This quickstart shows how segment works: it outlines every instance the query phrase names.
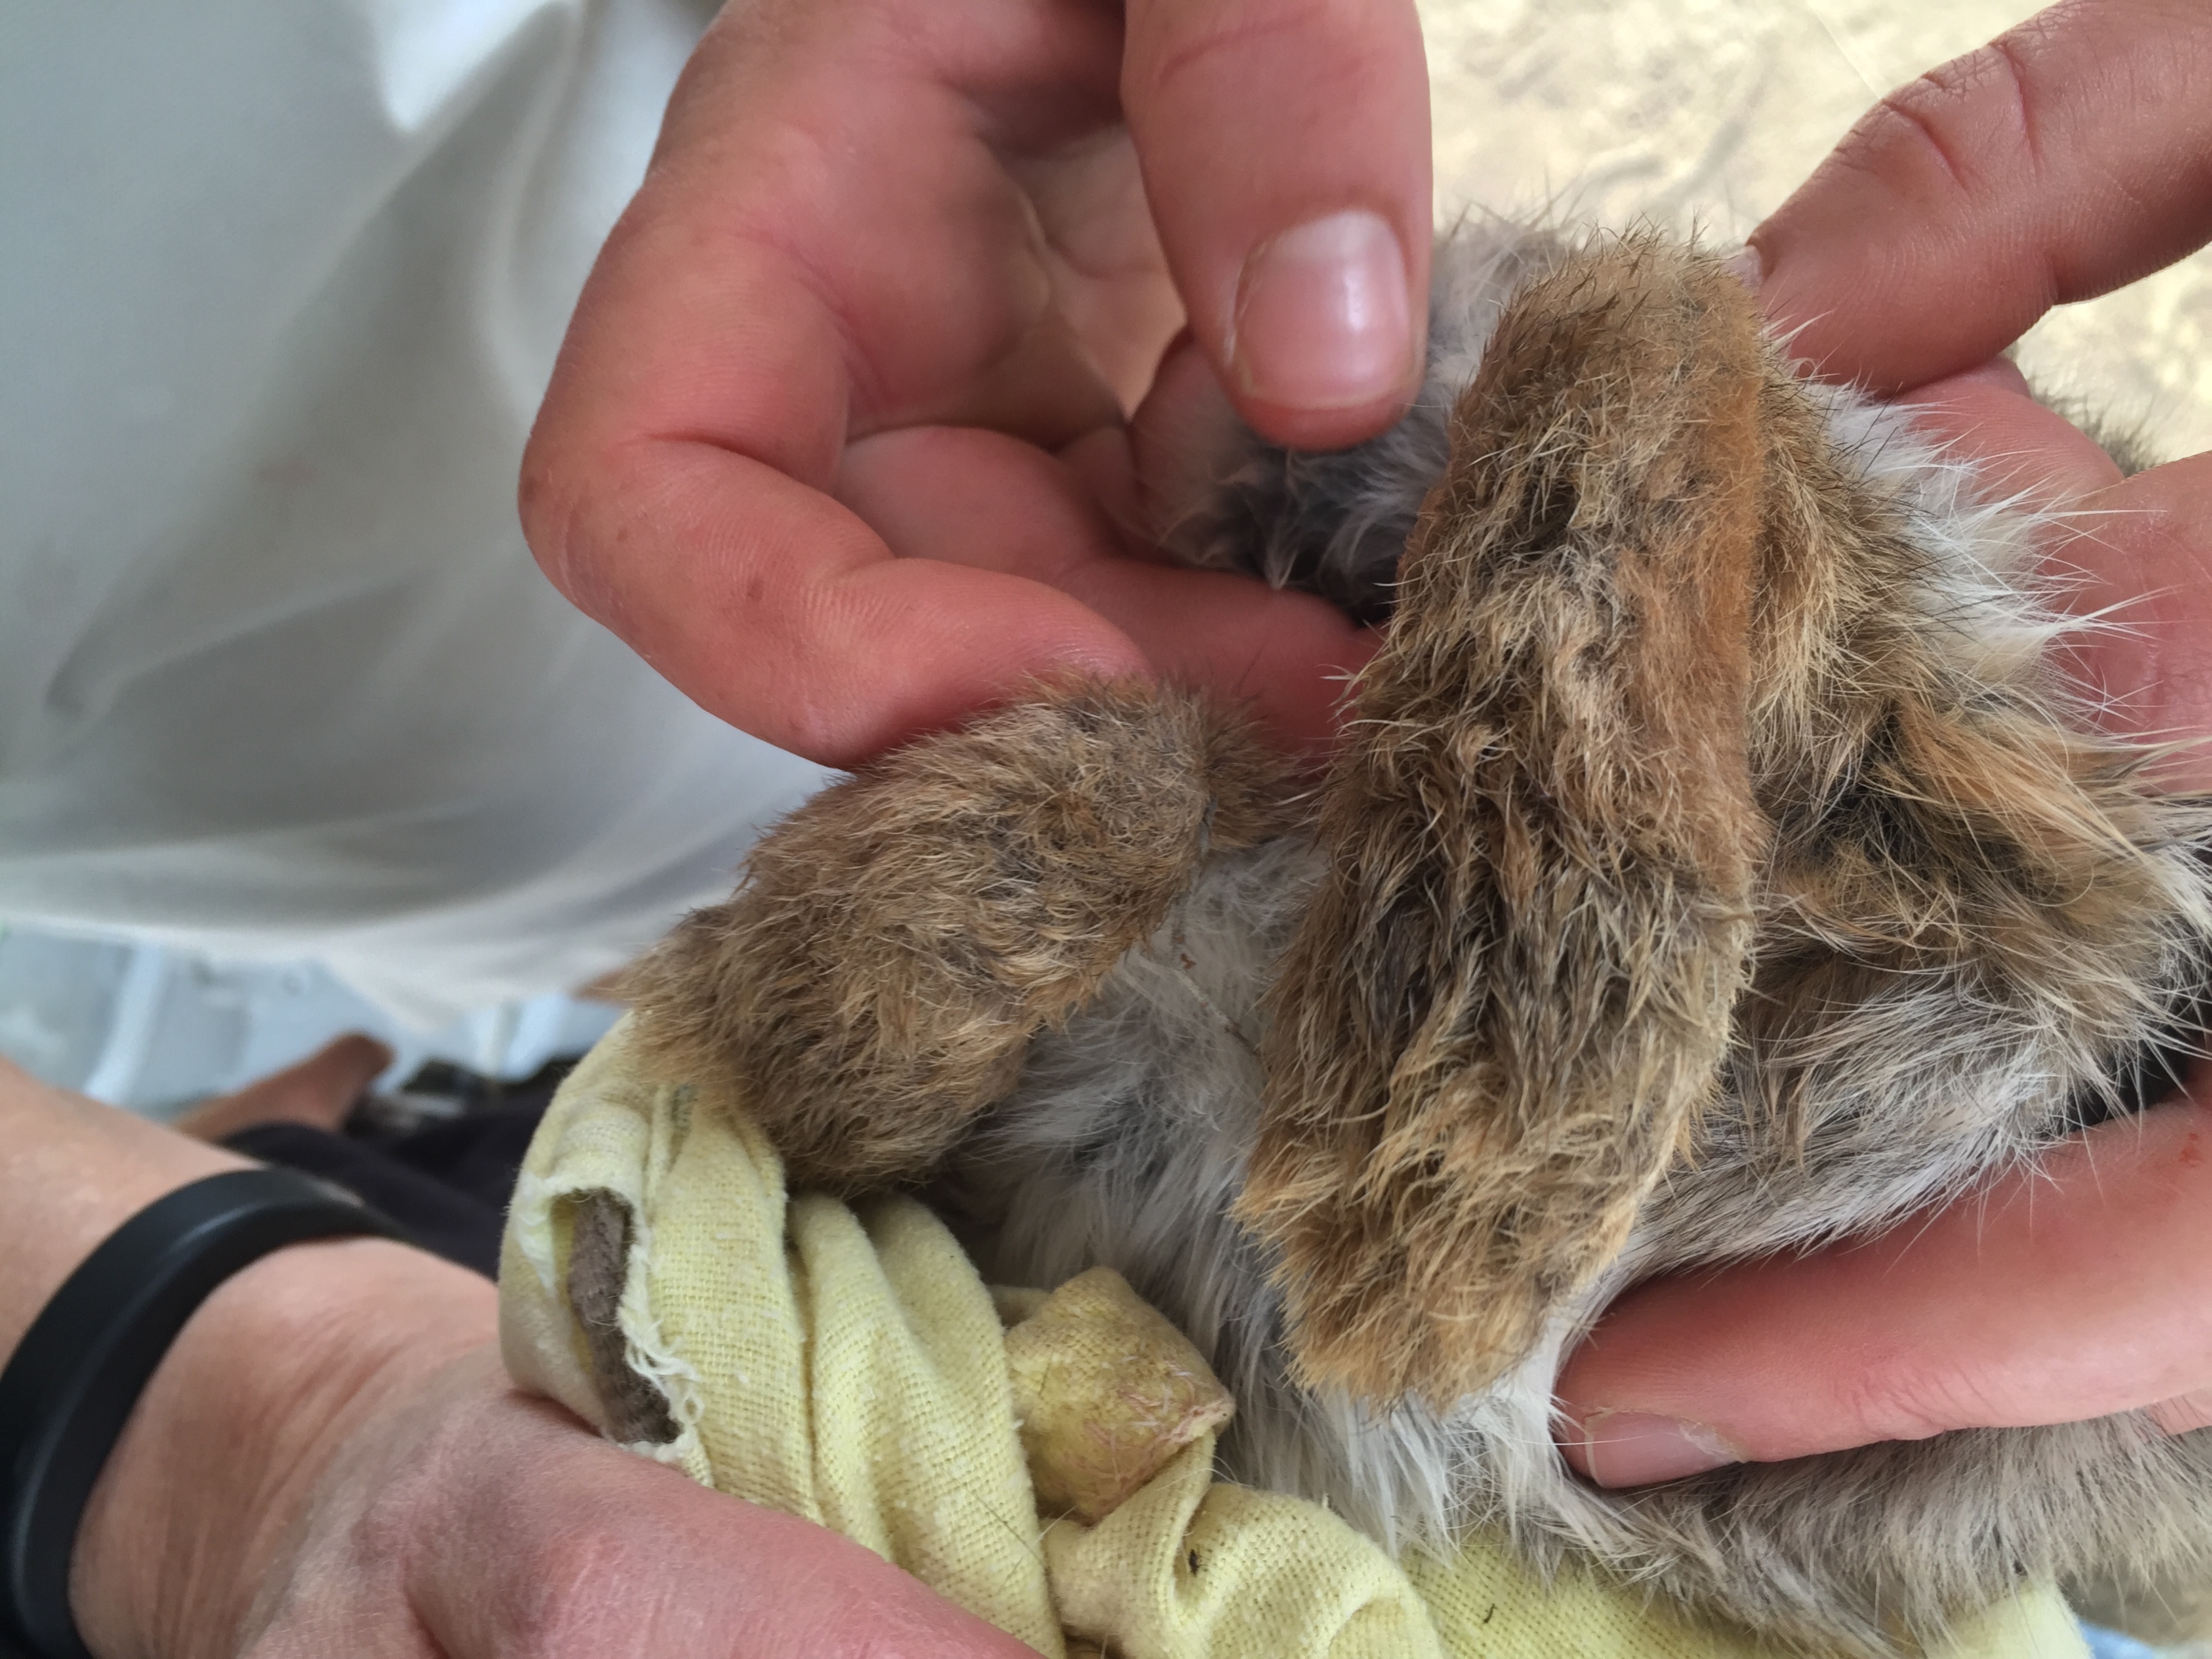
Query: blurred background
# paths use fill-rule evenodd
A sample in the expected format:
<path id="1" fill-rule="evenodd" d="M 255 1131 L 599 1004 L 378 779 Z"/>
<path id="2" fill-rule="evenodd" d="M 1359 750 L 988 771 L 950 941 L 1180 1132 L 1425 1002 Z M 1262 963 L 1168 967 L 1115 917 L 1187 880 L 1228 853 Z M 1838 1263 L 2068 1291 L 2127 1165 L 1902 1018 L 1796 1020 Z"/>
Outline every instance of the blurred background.
<path id="1" fill-rule="evenodd" d="M 43 1078 L 161 1120 L 173 1118 L 209 1095 L 228 1092 L 300 1060 L 342 1032 L 363 1031 L 385 1040 L 398 1055 L 384 1082 L 395 1086 L 434 1059 L 510 1082 L 532 1077 L 549 1060 L 580 1054 L 611 1027 L 621 1010 L 607 1003 L 556 993 L 484 1006 L 434 1026 L 415 1024 L 351 987 L 321 963 L 226 961 L 188 949 L 125 939 L 88 938 L 17 926 L 0 933 L 0 1052 Z"/>
<path id="2" fill-rule="evenodd" d="M 1648 220 L 1722 244 L 1738 243 L 1808 175 L 1861 114 L 1884 94 L 2023 21 L 2039 9 L 2019 0 L 1432 0 L 1422 6 L 1431 78 L 1440 215 L 1469 205 L 1510 214 L 1550 206 L 1561 218 L 1618 227 Z M 2087 400 L 2123 428 L 2139 422 L 2165 459 L 2212 448 L 2212 253 L 2203 252 L 2121 292 L 2053 313 L 2021 343 L 2017 360 L 2040 390 Z"/>

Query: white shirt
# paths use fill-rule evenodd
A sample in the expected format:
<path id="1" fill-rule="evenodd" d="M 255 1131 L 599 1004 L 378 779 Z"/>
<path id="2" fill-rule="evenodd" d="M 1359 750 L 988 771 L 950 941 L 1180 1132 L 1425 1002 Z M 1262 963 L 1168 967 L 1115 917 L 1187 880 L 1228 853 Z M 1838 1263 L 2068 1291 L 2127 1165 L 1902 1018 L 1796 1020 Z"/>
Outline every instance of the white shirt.
<path id="1" fill-rule="evenodd" d="M 749 841 L 823 775 L 701 712 L 543 580 L 518 532 L 513 492 L 521 448 L 576 293 L 603 235 L 641 174 L 667 93 L 708 9 L 664 0 L 127 0 L 11 7 L 0 58 L 0 918 L 122 931 L 222 955 L 319 957 L 355 984 L 418 1021 L 580 983 L 634 956 L 685 908 L 722 895 Z"/>

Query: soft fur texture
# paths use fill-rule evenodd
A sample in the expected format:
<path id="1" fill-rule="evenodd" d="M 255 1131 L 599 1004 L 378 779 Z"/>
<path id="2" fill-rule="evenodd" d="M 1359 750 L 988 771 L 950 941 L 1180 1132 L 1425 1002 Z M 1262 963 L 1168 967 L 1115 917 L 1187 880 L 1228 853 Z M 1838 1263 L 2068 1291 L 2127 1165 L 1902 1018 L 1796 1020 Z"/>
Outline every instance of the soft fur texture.
<path id="1" fill-rule="evenodd" d="M 1618 1256 L 1640 1204 L 1711 1101 L 1748 969 L 1756 869 L 1768 837 L 1749 770 L 1750 628 L 1765 473 L 1759 417 L 1765 354 L 1750 295 L 1719 268 L 1638 248 L 1544 276 L 1506 315 L 1455 413 L 1451 460 L 1407 550 L 1394 625 L 1355 691 L 1358 717 L 1328 786 L 1319 831 L 1328 872 L 1281 968 L 1267 1058 L 1267 1106 L 1237 1215 L 1279 1254 L 1301 1383 L 1394 1403 L 1411 1390 L 1442 1405 L 1486 1385 L 1533 1345 L 1550 1312 Z"/>
<path id="2" fill-rule="evenodd" d="M 1959 1434 L 1612 1493 L 1580 1483 L 1552 1449 L 1548 1391 L 1563 1350 L 1621 1286 L 1648 1273 L 1870 1231 L 2031 1156 L 2106 1099 L 2192 980 L 2211 930 L 2201 804 L 2156 797 L 2135 752 L 2092 736 L 2043 663 L 2055 627 L 2034 590 L 2029 517 L 1976 499 L 1971 473 L 1919 442 L 1903 417 L 1794 376 L 1717 263 L 1645 237 L 1589 244 L 1478 229 L 1443 248 L 1429 396 L 1395 434 L 1323 462 L 1247 442 L 1213 499 L 1181 516 L 1187 549 L 1396 614 L 1387 647 L 1355 685 L 1352 735 L 1318 793 L 1301 800 L 1238 729 L 1194 700 L 1116 687 L 1061 692 L 908 750 L 806 809 L 763 846 L 738 898 L 681 933 L 641 979 L 641 1018 L 683 1065 L 729 1068 L 806 1179 L 847 1187 L 932 1177 L 996 1277 L 1047 1285 L 1098 1263 L 1115 1267 L 1205 1347 L 1240 1405 L 1223 1454 L 1236 1477 L 1325 1499 L 1395 1547 L 1436 1546 L 1471 1522 L 1502 1519 L 1539 1562 L 1570 1553 L 1820 1654 L 1911 1653 L 2029 1574 L 2201 1558 L 2212 1537 L 2212 1433 L 2165 1437 L 2136 1415 L 2055 1428 Z"/>
<path id="3" fill-rule="evenodd" d="M 916 743 L 810 800 L 755 848 L 740 889 L 729 903 L 697 911 L 629 975 L 622 993 L 638 1007 L 641 1037 L 666 1069 L 728 1087 L 775 1140 L 793 1184 L 854 1193 L 914 1176 L 945 1156 L 977 1112 L 1012 1089 L 1031 1037 L 1089 1000 L 1120 958 L 1154 932 L 1210 848 L 1239 848 L 1279 826 L 1282 763 L 1244 734 L 1240 722 L 1187 698 L 1145 688 L 1098 686 L 1018 706 L 972 728 Z"/>

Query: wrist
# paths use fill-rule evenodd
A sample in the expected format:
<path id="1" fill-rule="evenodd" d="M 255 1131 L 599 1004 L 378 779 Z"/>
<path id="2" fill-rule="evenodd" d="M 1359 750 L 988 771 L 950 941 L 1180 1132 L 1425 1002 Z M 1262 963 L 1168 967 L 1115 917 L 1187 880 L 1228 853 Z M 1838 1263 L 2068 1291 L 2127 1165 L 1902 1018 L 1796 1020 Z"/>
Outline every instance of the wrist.
<path id="1" fill-rule="evenodd" d="M 262 1585 L 281 1581 L 274 1572 L 340 1448 L 379 1409 L 465 1351 L 492 1343 L 495 1334 L 495 1292 L 489 1284 L 424 1254 L 384 1240 L 363 1239 L 289 1247 L 257 1261 L 218 1287 L 185 1327 L 142 1395 L 91 1496 L 74 1556 L 70 1595 L 85 1641 L 103 1659 L 236 1652 Z"/>

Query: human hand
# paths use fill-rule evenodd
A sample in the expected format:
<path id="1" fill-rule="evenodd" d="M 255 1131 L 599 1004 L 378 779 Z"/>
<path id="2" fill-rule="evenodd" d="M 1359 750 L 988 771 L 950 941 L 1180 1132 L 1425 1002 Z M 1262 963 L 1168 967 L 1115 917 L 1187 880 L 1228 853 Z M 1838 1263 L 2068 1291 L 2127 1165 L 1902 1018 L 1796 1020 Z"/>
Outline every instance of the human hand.
<path id="1" fill-rule="evenodd" d="M 2176 461 L 2129 478 L 2087 437 L 2034 402 L 2009 364 L 1984 362 L 2054 304 L 2108 291 L 2212 240 L 2212 14 L 2195 3 L 2087 0 L 2061 6 L 1886 100 L 1752 239 L 1765 264 L 1761 301 L 1824 374 L 1908 394 L 1923 422 L 1981 459 L 1997 481 L 2066 507 L 2079 532 L 2049 556 L 2075 585 L 2068 603 L 2106 622 L 2071 643 L 2072 664 L 2111 728 L 2128 737 L 2191 739 L 2157 774 L 2168 787 L 2212 787 L 2212 454 Z M 2055 1423 L 2142 1407 L 2172 1432 L 2212 1425 L 2212 1081 L 2203 1066 L 2180 1101 L 2078 1136 L 2029 1170 L 1870 1243 L 1649 1283 L 1623 1296 L 1563 1369 L 1556 1387 L 1568 1462 L 1602 1486 L 1635 1486 L 1740 1460 L 1771 1461 L 1960 1428 Z"/>
<path id="2" fill-rule="evenodd" d="M 339 1036 L 307 1057 L 277 1072 L 251 1081 L 234 1091 L 204 1100 L 171 1121 L 171 1128 L 196 1139 L 216 1144 L 243 1130 L 273 1122 L 301 1124 L 336 1133 L 378 1077 L 391 1066 L 396 1056 L 389 1046 L 367 1033 L 354 1031 Z"/>
<path id="3" fill-rule="evenodd" d="M 1172 568 L 1145 548 L 1123 417 L 1146 392 L 1184 326 L 1251 425 L 1276 440 L 1328 447 L 1370 436 L 1401 413 L 1420 379 L 1431 210 L 1425 64 L 1413 1 L 1098 0 L 757 0 L 726 8 L 678 87 L 649 174 L 587 283 L 525 461 L 520 504 L 527 538 L 551 580 L 711 713 L 815 760 L 848 765 L 1059 672 L 1176 677 L 1243 700 L 1290 747 L 1326 741 L 1343 674 L 1371 648 L 1332 606 L 1237 576 Z"/>
<path id="4" fill-rule="evenodd" d="M 77 1549 L 72 1596 L 88 1644 L 104 1659 L 246 1655 L 252 1659 L 599 1659 L 678 1654 L 728 1659 L 1017 1659 L 1032 1650 L 953 1607 L 863 1547 L 803 1520 L 706 1492 L 677 1473 L 611 1446 L 557 1407 L 522 1395 L 506 1380 L 492 1340 L 494 1291 L 483 1280 L 416 1252 L 374 1240 L 280 1251 L 230 1280 L 189 1324 L 143 1400 L 95 1493 Z"/>

